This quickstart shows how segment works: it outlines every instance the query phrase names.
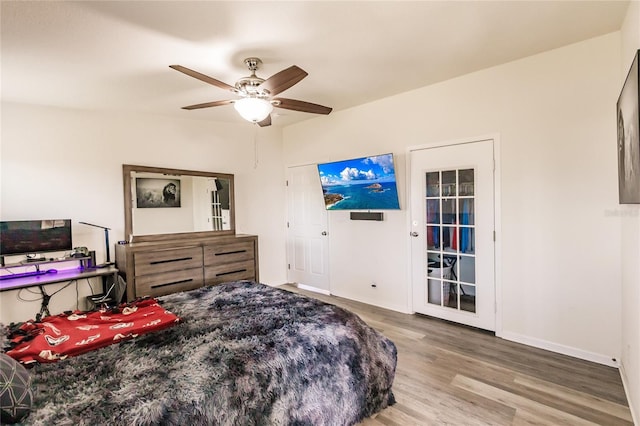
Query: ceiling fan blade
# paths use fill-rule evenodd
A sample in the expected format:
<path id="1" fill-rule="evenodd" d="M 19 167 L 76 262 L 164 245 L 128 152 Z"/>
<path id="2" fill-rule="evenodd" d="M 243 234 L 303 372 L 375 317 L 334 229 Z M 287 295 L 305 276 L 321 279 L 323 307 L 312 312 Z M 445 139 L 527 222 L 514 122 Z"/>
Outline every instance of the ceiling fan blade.
<path id="1" fill-rule="evenodd" d="M 204 103 L 193 105 L 182 107 L 182 109 L 189 110 L 199 109 L 204 108 L 219 106 L 230 104 L 234 102 L 233 100 L 222 100 L 220 101 L 216 101 Z"/>
<path id="2" fill-rule="evenodd" d="M 269 126 L 272 124 L 271 117 L 269 114 L 265 119 L 257 123 L 259 125 L 257 126 L 264 127 Z"/>
<path id="3" fill-rule="evenodd" d="M 200 80 L 204 82 L 235 93 L 238 90 L 234 87 L 218 80 L 185 67 L 178 65 L 170 65 L 169 67 L 173 69 Z"/>
<path id="4" fill-rule="evenodd" d="M 297 66 L 294 65 L 277 73 L 270 77 L 261 84 L 260 84 L 259 88 L 268 90 L 271 96 L 274 96 L 293 86 L 307 76 L 309 74 Z"/>
<path id="5" fill-rule="evenodd" d="M 292 99 L 280 98 L 273 99 L 275 107 L 297 111 L 320 114 L 328 115 L 332 110 L 332 108 L 312 103 Z"/>

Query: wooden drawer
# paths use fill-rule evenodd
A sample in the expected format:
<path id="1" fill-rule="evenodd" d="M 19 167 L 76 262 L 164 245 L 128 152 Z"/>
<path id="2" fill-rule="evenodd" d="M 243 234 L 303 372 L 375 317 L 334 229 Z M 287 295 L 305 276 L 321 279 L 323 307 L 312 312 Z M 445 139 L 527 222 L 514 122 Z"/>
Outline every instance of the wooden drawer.
<path id="1" fill-rule="evenodd" d="M 204 270 L 205 282 L 206 285 L 218 284 L 224 282 L 240 280 L 255 280 L 256 276 L 255 269 L 255 263 L 253 259 L 221 265 L 216 265 L 206 266 Z"/>
<path id="2" fill-rule="evenodd" d="M 203 270 L 200 266 L 199 268 L 187 269 L 150 275 L 136 276 L 136 297 L 150 296 L 154 297 L 193 289 L 198 288 L 203 286 Z"/>
<path id="3" fill-rule="evenodd" d="M 151 274 L 155 274 L 199 267 L 201 268 L 203 263 L 203 255 L 201 247 L 188 247 L 186 248 L 157 250 L 135 253 L 134 258 L 134 264 L 136 280 L 141 276 Z"/>
<path id="4" fill-rule="evenodd" d="M 252 241 L 242 241 L 238 242 L 204 246 L 204 265 L 219 265 L 235 263 L 251 260 L 253 262 L 255 256 L 254 249 L 254 245 Z"/>
<path id="5" fill-rule="evenodd" d="M 127 300 L 131 301 L 138 297 L 149 296 L 153 297 L 236 280 L 259 280 L 258 258 L 258 237 L 253 235 L 234 235 L 230 234 L 211 236 L 198 234 L 192 237 L 184 235 L 174 240 L 169 233 L 160 239 L 116 245 L 116 259 L 121 275 L 125 278 L 127 285 Z"/>

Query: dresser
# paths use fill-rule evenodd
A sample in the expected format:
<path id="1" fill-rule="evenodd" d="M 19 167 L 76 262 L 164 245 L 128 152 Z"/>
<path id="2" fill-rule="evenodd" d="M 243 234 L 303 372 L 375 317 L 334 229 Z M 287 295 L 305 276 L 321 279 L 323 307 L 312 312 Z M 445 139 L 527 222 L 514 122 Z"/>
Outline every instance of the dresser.
<path id="1" fill-rule="evenodd" d="M 138 242 L 116 245 L 116 265 L 127 284 L 126 296 L 128 301 L 147 296 L 155 297 L 236 280 L 259 280 L 258 255 L 258 236 L 237 234 L 221 236 L 197 237 L 190 239 L 181 239 L 146 242 Z"/>

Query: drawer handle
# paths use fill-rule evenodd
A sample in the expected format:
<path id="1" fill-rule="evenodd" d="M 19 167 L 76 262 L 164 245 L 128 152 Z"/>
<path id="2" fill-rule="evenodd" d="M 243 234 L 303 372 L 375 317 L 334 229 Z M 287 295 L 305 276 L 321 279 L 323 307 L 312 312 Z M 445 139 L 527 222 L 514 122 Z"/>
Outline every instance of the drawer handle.
<path id="1" fill-rule="evenodd" d="M 167 286 L 175 285 L 179 284 L 186 283 L 194 281 L 193 279 L 184 279 L 186 280 L 175 281 L 173 282 L 156 285 L 152 285 L 151 287 L 152 289 L 159 288 Z"/>
<path id="2" fill-rule="evenodd" d="M 223 252 L 219 253 L 215 253 L 215 256 L 229 255 L 232 254 L 245 253 L 248 251 L 246 250 L 236 250 L 238 251 Z"/>
<path id="3" fill-rule="evenodd" d="M 248 270 L 246 269 L 239 269 L 241 270 L 230 271 L 221 273 L 217 273 L 216 276 L 221 276 L 233 274 L 238 273 L 245 272 Z"/>
<path id="4" fill-rule="evenodd" d="M 154 261 L 148 262 L 152 265 L 158 264 L 175 262 L 188 260 L 192 260 L 194 258 L 192 257 L 186 257 L 182 258 L 170 259 L 166 260 Z"/>

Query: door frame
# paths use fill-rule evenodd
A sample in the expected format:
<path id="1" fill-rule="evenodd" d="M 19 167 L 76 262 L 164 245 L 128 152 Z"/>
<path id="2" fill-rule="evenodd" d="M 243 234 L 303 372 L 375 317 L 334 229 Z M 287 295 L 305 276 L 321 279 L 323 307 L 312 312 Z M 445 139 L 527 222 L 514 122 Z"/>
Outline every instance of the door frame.
<path id="1" fill-rule="evenodd" d="M 501 338 L 503 321 L 502 314 L 502 249 L 501 212 L 501 149 L 500 132 L 485 135 L 448 140 L 444 140 L 409 146 L 406 149 L 406 193 L 408 202 L 406 213 L 407 253 L 411 253 L 411 247 L 412 243 L 410 234 L 412 230 L 411 223 L 411 191 L 412 187 L 411 176 L 411 152 L 426 149 L 466 144 L 488 140 L 493 140 L 494 172 L 493 176 L 494 194 L 494 229 L 495 233 L 494 252 L 495 305 L 495 335 Z M 412 262 L 407 263 L 407 275 L 409 279 L 407 302 L 410 312 L 415 313 L 413 306 L 413 297 Z"/>

